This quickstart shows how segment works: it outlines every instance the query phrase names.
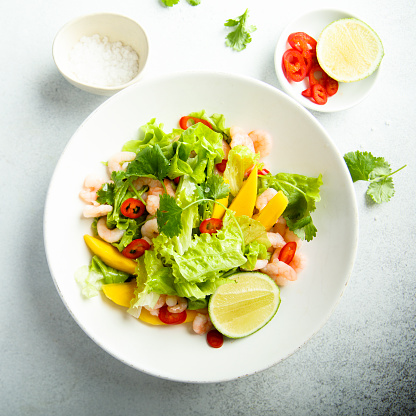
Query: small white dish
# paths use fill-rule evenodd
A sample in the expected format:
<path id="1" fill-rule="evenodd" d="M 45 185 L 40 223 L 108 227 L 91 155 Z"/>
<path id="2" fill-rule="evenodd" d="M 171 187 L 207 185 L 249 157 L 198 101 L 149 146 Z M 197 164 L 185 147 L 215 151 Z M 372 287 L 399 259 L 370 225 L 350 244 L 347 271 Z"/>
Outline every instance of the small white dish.
<path id="1" fill-rule="evenodd" d="M 312 114 L 280 90 L 260 81 L 238 75 L 210 72 L 190 72 L 163 76 L 141 82 L 124 90 L 107 100 L 84 121 L 68 143 L 57 165 L 49 187 L 44 214 L 44 239 L 48 264 L 57 289 L 68 310 L 86 334 L 111 355 L 130 366 L 146 373 L 169 380 L 203 383 L 231 380 L 261 371 L 281 361 L 296 351 L 322 327 L 339 301 L 349 279 L 356 253 L 358 233 L 358 217 L 354 187 L 347 167 L 337 148 L 327 133 Z M 226 339 L 221 349 L 209 348 L 204 336 L 196 335 L 188 324 L 173 326 L 150 326 L 126 313 L 126 308 L 116 305 L 103 296 L 84 299 L 74 277 L 77 268 L 90 264 L 91 254 L 83 240 L 83 234 L 91 234 L 91 219 L 81 218 L 84 203 L 77 197 L 88 173 L 107 174 L 107 168 L 101 162 L 118 152 L 126 141 L 137 138 L 138 129 L 155 117 L 166 133 L 177 127 L 181 116 L 205 109 L 207 114 L 220 113 L 224 115 L 227 126 L 238 125 L 248 131 L 259 128 L 270 132 L 275 142 L 271 153 L 266 160 L 272 173 L 285 172 L 302 174 L 315 177 L 322 173 L 321 200 L 313 214 L 313 220 L 318 230 L 316 238 L 301 247 L 309 263 L 296 282 L 281 289 L 282 303 L 273 320 L 254 335 L 238 340 Z"/>
<path id="2" fill-rule="evenodd" d="M 54 40 L 52 50 L 54 60 L 57 67 L 61 74 L 73 85 L 85 91 L 99 95 L 109 96 L 139 81 L 142 77 L 148 60 L 149 50 L 149 42 L 145 31 L 141 25 L 135 21 L 123 15 L 108 13 L 98 13 L 80 17 L 73 20 L 64 25 L 57 34 Z M 71 50 L 80 40 L 84 36 L 89 37 L 97 34 L 108 39 L 109 42 L 120 42 L 125 46 L 130 46 L 139 55 L 139 67 L 137 75 L 129 81 L 116 86 L 108 86 L 91 84 L 80 81 L 73 72 L 70 63 L 69 55 Z"/>
<path id="3" fill-rule="evenodd" d="M 359 17 L 344 11 L 333 9 L 321 9 L 309 12 L 291 22 L 286 27 L 281 34 L 275 49 L 274 61 L 276 74 L 280 84 L 284 91 L 305 107 L 311 110 L 322 112 L 335 112 L 351 108 L 366 98 L 375 84 L 379 74 L 380 68 L 377 69 L 372 75 L 365 79 L 360 81 L 349 83 L 339 83 L 339 88 L 337 93 L 333 96 L 328 98 L 327 104 L 319 105 L 311 101 L 309 98 L 303 97 L 301 93 L 309 86 L 307 79 L 299 82 L 289 82 L 283 72 L 282 67 L 282 57 L 284 53 L 290 46 L 287 41 L 289 34 L 296 32 L 304 32 L 311 36 L 318 41 L 320 35 L 323 29 L 329 24 L 338 19 L 354 17 L 359 19 Z"/>

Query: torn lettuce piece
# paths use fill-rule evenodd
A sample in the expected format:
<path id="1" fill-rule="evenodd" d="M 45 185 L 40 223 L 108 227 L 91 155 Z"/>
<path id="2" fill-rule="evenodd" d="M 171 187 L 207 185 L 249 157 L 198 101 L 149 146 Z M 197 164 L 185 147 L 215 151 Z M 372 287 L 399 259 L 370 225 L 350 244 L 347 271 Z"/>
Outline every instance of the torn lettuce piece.
<path id="1" fill-rule="evenodd" d="M 224 172 L 224 179 L 229 182 L 230 190 L 231 194 L 235 197 L 241 188 L 243 183 L 244 179 L 245 172 L 259 161 L 260 155 L 252 152 L 248 147 L 242 145 L 238 145 L 231 149 L 228 155 L 228 159 L 226 168 Z"/>
<path id="2" fill-rule="evenodd" d="M 97 296 L 102 287 L 103 284 L 120 283 L 124 283 L 129 278 L 129 274 L 115 269 L 107 265 L 97 256 L 93 256 L 91 261 L 90 266 L 84 266 L 77 270 L 75 275 L 75 279 L 80 286 L 82 294 L 86 297 L 89 298 Z"/>

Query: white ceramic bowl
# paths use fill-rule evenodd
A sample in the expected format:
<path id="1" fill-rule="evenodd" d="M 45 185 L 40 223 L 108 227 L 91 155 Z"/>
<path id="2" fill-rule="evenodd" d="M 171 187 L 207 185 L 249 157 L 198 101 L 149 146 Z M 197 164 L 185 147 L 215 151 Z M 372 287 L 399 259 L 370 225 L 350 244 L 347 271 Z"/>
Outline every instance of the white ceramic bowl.
<path id="1" fill-rule="evenodd" d="M 69 311 L 80 326 L 99 346 L 126 364 L 146 373 L 166 379 L 188 382 L 216 382 L 234 379 L 261 371 L 279 362 L 297 350 L 324 325 L 342 295 L 352 270 L 356 250 L 358 230 L 357 210 L 354 189 L 347 167 L 333 142 L 324 129 L 310 113 L 281 91 L 257 80 L 235 75 L 205 72 L 192 72 L 165 76 L 141 82 L 111 97 L 87 118 L 68 143 L 55 169 L 48 192 L 44 215 L 44 238 L 48 262 L 56 287 Z M 150 326 L 128 315 L 125 308 L 117 306 L 103 296 L 84 300 L 74 279 L 74 272 L 81 266 L 89 264 L 91 255 L 83 240 L 83 234 L 91 234 L 91 220 L 80 217 L 84 204 L 77 196 L 88 173 L 106 174 L 106 167 L 101 163 L 120 150 L 126 141 L 137 137 L 138 128 L 155 117 L 157 123 L 163 123 L 166 133 L 178 126 L 179 117 L 203 109 L 209 114 L 224 113 L 227 126 L 238 125 L 247 130 L 262 128 L 272 133 L 275 144 L 267 161 L 273 173 L 281 172 L 298 173 L 310 176 L 323 175 L 322 199 L 312 217 L 319 232 L 314 240 L 302 246 L 302 251 L 308 259 L 308 265 L 296 282 L 281 289 L 282 302 L 278 312 L 271 322 L 252 336 L 238 340 L 227 339 L 221 349 L 213 349 L 207 345 L 205 337 L 194 334 L 189 324 L 169 327 Z"/>
<path id="2" fill-rule="evenodd" d="M 372 75 L 365 79 L 360 81 L 349 83 L 339 83 L 339 91 L 333 96 L 328 98 L 327 104 L 319 105 L 313 102 L 308 98 L 302 96 L 301 92 L 307 88 L 310 84 L 306 80 L 299 82 L 289 82 L 285 76 L 282 69 L 282 57 L 284 53 L 290 46 L 287 41 L 289 34 L 296 32 L 304 32 L 311 36 L 318 41 L 320 35 L 322 31 L 326 26 L 334 21 L 339 19 L 353 17 L 360 19 L 356 16 L 344 11 L 332 9 L 322 9 L 309 12 L 294 20 L 288 24 L 281 34 L 277 43 L 274 56 L 275 70 L 280 84 L 284 91 L 305 107 L 314 111 L 327 112 L 334 112 L 344 110 L 350 108 L 359 103 L 366 98 L 375 84 L 379 74 L 380 68 L 377 69 Z"/>
<path id="3" fill-rule="evenodd" d="M 63 26 L 54 39 L 52 51 L 54 60 L 59 71 L 71 84 L 83 90 L 96 94 L 109 96 L 139 81 L 142 77 L 148 60 L 149 50 L 149 42 L 145 31 L 141 25 L 135 21 L 125 16 L 116 14 L 106 13 L 100 13 L 83 16 L 75 19 Z M 109 42 L 115 42 L 120 41 L 125 46 L 131 46 L 139 56 L 139 70 L 136 76 L 128 82 L 115 86 L 110 87 L 102 85 L 89 84 L 81 81 L 76 77 L 71 69 L 69 54 L 72 49 L 83 36 L 89 37 L 96 34 L 108 38 Z"/>

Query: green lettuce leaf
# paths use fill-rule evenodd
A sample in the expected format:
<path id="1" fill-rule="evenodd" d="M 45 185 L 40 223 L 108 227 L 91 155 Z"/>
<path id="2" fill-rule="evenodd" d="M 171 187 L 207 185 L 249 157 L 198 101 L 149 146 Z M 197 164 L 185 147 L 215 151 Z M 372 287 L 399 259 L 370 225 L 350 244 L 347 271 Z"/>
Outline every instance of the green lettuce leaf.
<path id="1" fill-rule="evenodd" d="M 286 220 L 289 229 L 301 238 L 309 241 L 313 239 L 316 235 L 317 230 L 312 220 L 311 214 L 316 208 L 316 204 L 320 199 L 320 187 L 322 184 L 322 174 L 315 178 L 297 174 L 280 173 L 276 175 L 264 175 L 259 178 L 260 184 L 258 192 L 259 194 L 268 188 L 271 187 L 278 191 L 281 189 L 288 199 L 288 205 L 284 211 L 283 216 Z"/>
<path id="2" fill-rule="evenodd" d="M 91 261 L 90 266 L 84 266 L 76 271 L 75 277 L 76 281 L 80 285 L 82 294 L 86 297 L 89 298 L 96 296 L 101 289 L 103 284 L 122 283 L 126 281 L 130 276 L 129 274 L 115 269 L 106 265 L 98 256 L 93 256 Z"/>

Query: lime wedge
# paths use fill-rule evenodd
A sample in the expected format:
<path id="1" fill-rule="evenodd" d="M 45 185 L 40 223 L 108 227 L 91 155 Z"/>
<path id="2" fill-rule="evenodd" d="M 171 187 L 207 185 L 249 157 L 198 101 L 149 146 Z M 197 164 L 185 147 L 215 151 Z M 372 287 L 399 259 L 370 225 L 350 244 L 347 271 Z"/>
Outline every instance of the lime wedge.
<path id="1" fill-rule="evenodd" d="M 227 284 L 220 286 L 211 297 L 209 302 L 208 309 L 211 321 L 217 330 L 227 337 L 234 338 L 241 338 L 252 334 L 266 325 L 273 317 L 279 308 L 280 302 L 280 292 L 279 288 L 273 280 L 265 274 L 258 272 L 242 272 L 232 276 L 236 283 L 231 282 Z"/>
<path id="2" fill-rule="evenodd" d="M 340 82 L 352 82 L 364 79 L 372 74 L 379 66 L 384 55 L 384 51 L 382 43 L 378 36 L 366 23 L 354 18 L 346 18 L 335 21 L 327 26 L 322 32 L 317 43 L 316 53 L 318 61 L 323 70 L 331 77 Z"/>

